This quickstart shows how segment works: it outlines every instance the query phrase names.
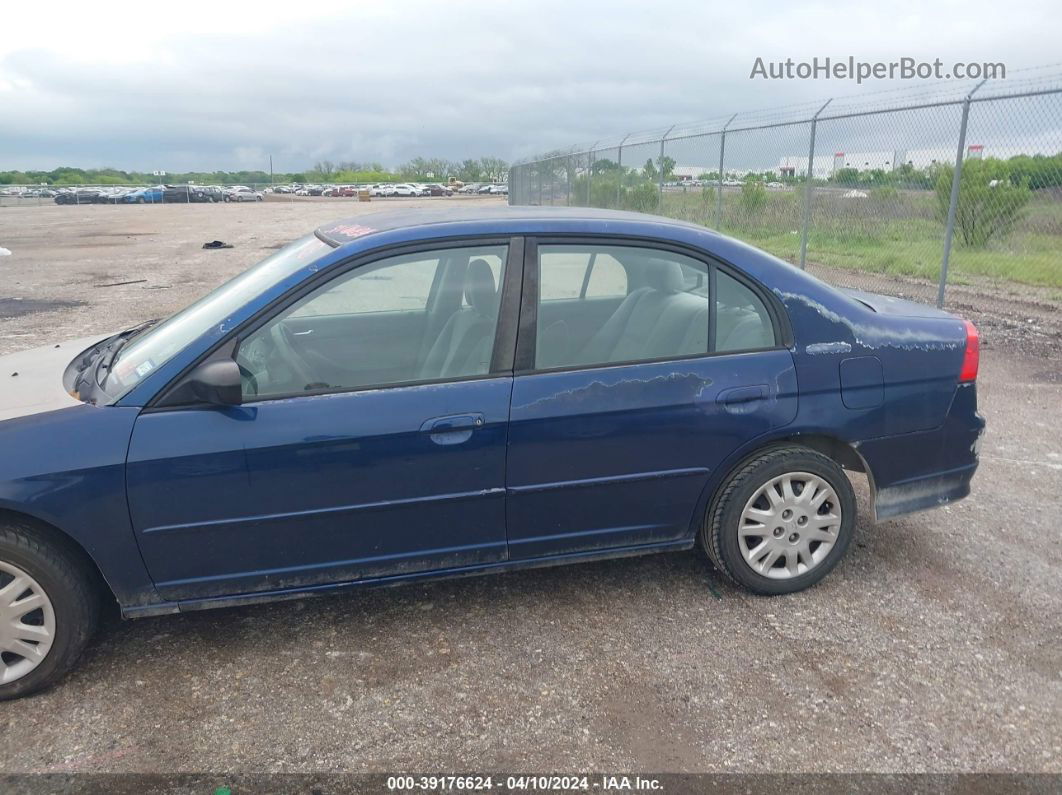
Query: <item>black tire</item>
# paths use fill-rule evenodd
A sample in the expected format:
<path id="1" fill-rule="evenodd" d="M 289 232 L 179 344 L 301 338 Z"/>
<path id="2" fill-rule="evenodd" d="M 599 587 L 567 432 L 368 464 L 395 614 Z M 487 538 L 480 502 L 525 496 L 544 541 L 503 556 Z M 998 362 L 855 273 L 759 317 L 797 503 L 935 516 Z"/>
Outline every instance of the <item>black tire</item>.
<path id="1" fill-rule="evenodd" d="M 0 686 L 0 701 L 21 697 L 51 686 L 72 668 L 95 630 L 99 618 L 100 600 L 93 578 L 83 562 L 67 550 L 49 541 L 34 527 L 14 523 L 0 524 L 0 560 L 20 569 L 36 581 L 48 597 L 55 615 L 55 629 L 52 647 L 39 665 L 20 678 Z"/>
<path id="2" fill-rule="evenodd" d="M 833 569 L 844 555 L 853 537 L 856 515 L 856 502 L 853 488 L 842 468 L 831 459 L 811 449 L 796 445 L 777 445 L 762 450 L 739 464 L 723 484 L 710 504 L 701 533 L 701 544 L 713 564 L 729 578 L 753 592 L 762 595 L 778 595 L 799 591 L 818 583 Z M 758 573 L 745 560 L 740 547 L 738 530 L 746 505 L 756 492 L 775 477 L 796 472 L 809 473 L 825 480 L 837 496 L 841 511 L 837 540 L 823 559 L 802 574 L 785 579 L 775 579 Z"/>
<path id="3" fill-rule="evenodd" d="M 136 199 L 137 203 L 141 204 L 145 203 L 146 199 L 142 196 Z"/>

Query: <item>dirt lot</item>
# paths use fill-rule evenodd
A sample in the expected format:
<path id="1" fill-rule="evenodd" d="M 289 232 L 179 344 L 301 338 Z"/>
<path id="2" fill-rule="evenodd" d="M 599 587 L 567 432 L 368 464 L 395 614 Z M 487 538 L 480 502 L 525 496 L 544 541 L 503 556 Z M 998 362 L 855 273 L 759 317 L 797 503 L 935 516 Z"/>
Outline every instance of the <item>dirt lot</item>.
<path id="1" fill-rule="evenodd" d="M 863 519 L 848 557 L 820 587 L 790 597 L 754 598 L 726 584 L 698 554 L 675 554 L 129 622 L 110 619 L 74 674 L 49 693 L 0 706 L 0 771 L 380 771 L 509 770 L 566 772 L 607 768 L 665 771 L 1062 771 L 1062 415 L 1062 372 L 1056 316 L 1031 304 L 990 311 L 991 298 L 963 295 L 974 319 L 987 318 L 979 397 L 989 425 L 973 496 L 952 506 L 875 526 Z M 0 208 L 0 244 L 14 253 L 0 259 L 0 354 L 117 328 L 171 312 L 320 222 L 382 206 L 317 202 L 211 206 Z M 1004 320 L 1035 326 L 1035 334 L 1008 334 Z M 231 241 L 233 250 L 203 251 L 203 241 Z M 866 485 L 857 483 L 864 511 Z"/>

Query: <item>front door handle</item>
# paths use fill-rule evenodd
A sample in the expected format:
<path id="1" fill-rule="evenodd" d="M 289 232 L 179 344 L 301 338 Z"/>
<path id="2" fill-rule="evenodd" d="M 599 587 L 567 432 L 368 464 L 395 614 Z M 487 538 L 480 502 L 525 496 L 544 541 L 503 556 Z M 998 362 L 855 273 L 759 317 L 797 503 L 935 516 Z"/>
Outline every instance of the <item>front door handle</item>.
<path id="1" fill-rule="evenodd" d="M 425 421 L 421 426 L 420 430 L 429 434 L 432 441 L 440 445 L 450 445 L 463 443 L 471 438 L 473 431 L 484 425 L 484 416 L 480 413 L 469 413 L 433 418 Z"/>

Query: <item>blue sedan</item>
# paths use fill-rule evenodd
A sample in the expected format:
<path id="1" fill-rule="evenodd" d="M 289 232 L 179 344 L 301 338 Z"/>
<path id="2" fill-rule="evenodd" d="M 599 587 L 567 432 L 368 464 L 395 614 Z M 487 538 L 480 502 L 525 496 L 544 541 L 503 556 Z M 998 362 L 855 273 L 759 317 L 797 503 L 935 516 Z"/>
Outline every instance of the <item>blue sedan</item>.
<path id="1" fill-rule="evenodd" d="M 164 195 L 165 186 L 158 186 L 141 188 L 126 194 L 122 197 L 122 201 L 126 203 L 162 203 Z"/>
<path id="2" fill-rule="evenodd" d="M 581 209 L 474 209 L 373 214 L 329 224 L 298 240 L 170 318 L 117 333 L 8 356 L 0 375 L 0 698 L 16 697 L 50 684 L 72 665 L 91 633 L 102 599 L 115 599 L 126 617 L 173 613 L 372 585 L 702 547 L 719 571 L 758 595 L 795 592 L 819 581 L 840 561 L 853 537 L 857 506 L 845 469 L 867 474 L 876 520 L 937 506 L 968 495 L 984 423 L 976 411 L 977 330 L 965 320 L 920 304 L 834 288 L 771 256 L 699 226 L 644 215 Z"/>

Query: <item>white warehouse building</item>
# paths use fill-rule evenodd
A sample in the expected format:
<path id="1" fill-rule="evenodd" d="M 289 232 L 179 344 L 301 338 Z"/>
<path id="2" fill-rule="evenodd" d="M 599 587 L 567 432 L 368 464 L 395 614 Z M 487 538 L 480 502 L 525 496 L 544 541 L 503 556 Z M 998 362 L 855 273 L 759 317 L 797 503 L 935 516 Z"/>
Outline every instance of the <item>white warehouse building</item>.
<path id="1" fill-rule="evenodd" d="M 703 166 L 684 166 L 676 165 L 672 172 L 673 178 L 682 181 L 699 179 L 702 174 L 713 173 L 717 170 L 717 167 Z"/>
<path id="2" fill-rule="evenodd" d="M 900 166 L 906 164 L 920 170 L 938 164 L 954 163 L 955 149 L 945 147 L 926 149 L 861 152 L 838 152 L 815 155 L 813 165 L 813 174 L 816 178 L 827 179 L 842 168 L 851 168 L 861 171 L 876 170 L 891 171 Z M 800 176 L 806 173 L 808 160 L 807 156 L 785 156 L 778 161 L 777 171 L 784 176 Z M 970 144 L 967 148 L 967 159 L 984 157 L 984 146 L 977 144 Z M 1007 151 L 994 148 L 989 156 L 1006 158 L 1021 152 L 1019 150 Z"/>

